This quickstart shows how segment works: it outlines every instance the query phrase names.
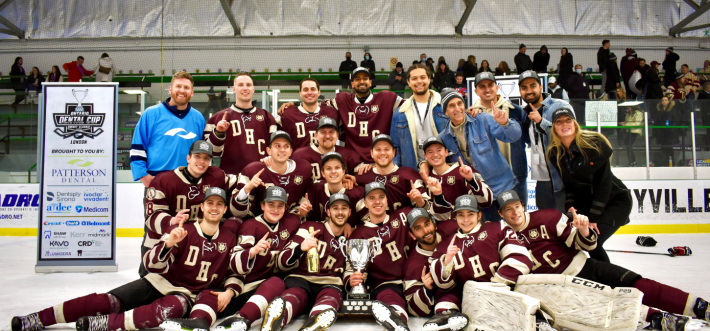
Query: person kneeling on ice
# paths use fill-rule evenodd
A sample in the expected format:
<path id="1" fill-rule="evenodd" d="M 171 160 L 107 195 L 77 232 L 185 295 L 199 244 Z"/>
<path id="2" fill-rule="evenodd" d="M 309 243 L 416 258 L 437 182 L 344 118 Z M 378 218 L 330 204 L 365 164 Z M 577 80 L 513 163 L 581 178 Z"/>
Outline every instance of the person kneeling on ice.
<path id="1" fill-rule="evenodd" d="M 344 292 L 342 278 L 345 266 L 345 258 L 340 248 L 340 238 L 344 238 L 344 231 L 351 212 L 350 201 L 347 195 L 340 193 L 331 194 L 326 206 L 327 221 L 323 222 L 308 221 L 302 224 L 288 247 L 280 253 L 278 258 L 279 268 L 292 271 L 285 279 L 286 290 L 268 304 L 264 318 L 266 322 L 260 331 L 279 331 L 309 306 L 311 309 L 309 317 L 300 329 L 306 331 L 325 330 L 334 323 L 342 303 Z"/>
<path id="2" fill-rule="evenodd" d="M 160 327 L 171 330 L 191 330 L 196 328 L 207 329 L 214 321 L 216 312 L 223 308 L 234 293 L 229 284 L 224 292 L 214 292 L 214 286 L 225 281 L 232 251 L 238 242 L 231 230 L 223 231 L 233 220 L 221 221 L 227 209 L 227 194 L 222 188 L 213 187 L 206 190 L 201 207 L 204 218 L 199 222 L 185 223 L 184 219 L 161 239 L 144 257 L 145 266 L 150 273 L 146 276 L 103 294 L 91 294 L 71 300 L 26 316 L 12 317 L 12 331 L 26 331 L 39 330 L 54 324 L 76 322 L 76 331 L 133 330 Z M 189 312 L 189 319 L 180 319 Z M 171 322 L 164 322 L 168 319 L 176 319 Z M 232 279 L 226 279 L 228 285 Z"/>
<path id="3" fill-rule="evenodd" d="M 499 212 L 504 222 L 515 230 L 519 242 L 529 250 L 533 263 L 532 274 L 562 274 L 586 279 L 613 287 L 634 287 L 643 293 L 642 319 L 650 323 L 649 329 L 658 330 L 691 330 L 690 325 L 698 326 L 706 323 L 682 315 L 694 316 L 699 319 L 708 320 L 708 304 L 706 300 L 667 285 L 645 278 L 627 269 L 610 263 L 587 258 L 584 252 L 596 249 L 597 234 L 589 227 L 589 220 L 587 216 L 576 214 L 575 208 L 570 208 L 568 213 L 573 220 L 555 209 L 544 209 L 528 213 L 518 194 L 511 189 L 498 195 Z"/>

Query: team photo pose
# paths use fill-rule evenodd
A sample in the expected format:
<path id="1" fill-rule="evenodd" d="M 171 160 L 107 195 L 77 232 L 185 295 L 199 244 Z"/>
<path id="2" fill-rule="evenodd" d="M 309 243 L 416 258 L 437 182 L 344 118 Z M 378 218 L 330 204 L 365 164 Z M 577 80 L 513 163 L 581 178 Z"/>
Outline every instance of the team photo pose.
<path id="1" fill-rule="evenodd" d="M 326 117 L 333 119 L 337 122 L 339 118 L 337 110 L 331 107 L 324 105 L 320 105 L 319 98 L 321 94 L 319 82 L 312 78 L 305 78 L 299 84 L 299 94 L 301 101 L 300 106 L 292 106 L 284 109 L 282 114 L 274 116 L 277 124 L 292 137 L 293 141 L 292 149 L 297 150 L 303 147 L 307 147 L 316 143 L 315 134 L 319 125 L 319 120 Z"/>

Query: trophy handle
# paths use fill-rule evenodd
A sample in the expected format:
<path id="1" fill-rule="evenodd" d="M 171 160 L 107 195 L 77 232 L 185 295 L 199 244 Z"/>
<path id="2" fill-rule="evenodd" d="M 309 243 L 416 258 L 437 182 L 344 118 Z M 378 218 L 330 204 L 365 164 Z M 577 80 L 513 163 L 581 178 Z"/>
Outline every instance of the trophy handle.
<path id="1" fill-rule="evenodd" d="M 376 256 L 378 251 L 380 251 L 382 243 L 382 239 L 379 237 L 375 237 L 373 241 L 371 242 L 374 249 L 372 251 L 370 258 L 370 262 L 373 263 Z"/>
<path id="2" fill-rule="evenodd" d="M 339 249 L 342 253 L 346 260 L 347 262 L 348 257 L 345 251 L 345 248 L 347 244 L 347 241 L 344 236 L 341 236 L 339 239 Z"/>

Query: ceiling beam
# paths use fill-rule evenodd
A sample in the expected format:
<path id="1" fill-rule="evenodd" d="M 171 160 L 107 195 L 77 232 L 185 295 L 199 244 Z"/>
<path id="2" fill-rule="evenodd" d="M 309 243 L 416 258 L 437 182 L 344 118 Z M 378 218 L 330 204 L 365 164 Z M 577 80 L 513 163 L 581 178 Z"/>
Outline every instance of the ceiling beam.
<path id="1" fill-rule="evenodd" d="M 684 0 L 685 4 L 686 3 L 695 10 L 697 10 L 699 9 L 699 5 L 692 0 Z"/>
<path id="2" fill-rule="evenodd" d="M 6 0 L 1 3 L 0 4 L 0 11 L 1 11 L 6 8 L 9 4 L 13 2 L 15 0 Z"/>
<path id="3" fill-rule="evenodd" d="M 696 10 L 678 23 L 669 30 L 669 35 L 673 37 L 678 36 L 680 33 L 688 31 L 684 28 L 689 24 L 699 17 L 709 10 L 710 10 L 710 2 L 705 2 L 703 5 L 699 6 L 697 10 Z"/>
<path id="4" fill-rule="evenodd" d="M 8 20 L 2 16 L 0 16 L 0 24 L 4 25 L 7 29 L 0 29 L 1 32 L 11 35 L 16 36 L 20 39 L 25 39 L 25 32 L 21 29 L 16 26 Z"/>
<path id="5" fill-rule="evenodd" d="M 234 31 L 234 36 L 239 36 L 240 34 L 240 29 L 235 18 L 233 13 L 232 13 L 230 5 L 227 0 L 220 0 L 220 2 L 224 11 L 232 26 Z"/>
<path id="6" fill-rule="evenodd" d="M 459 22 L 455 28 L 455 31 L 458 36 L 462 35 L 462 31 L 464 26 L 468 19 L 477 1 L 478 0 L 467 0 L 466 3 L 466 7 L 464 12 Z"/>

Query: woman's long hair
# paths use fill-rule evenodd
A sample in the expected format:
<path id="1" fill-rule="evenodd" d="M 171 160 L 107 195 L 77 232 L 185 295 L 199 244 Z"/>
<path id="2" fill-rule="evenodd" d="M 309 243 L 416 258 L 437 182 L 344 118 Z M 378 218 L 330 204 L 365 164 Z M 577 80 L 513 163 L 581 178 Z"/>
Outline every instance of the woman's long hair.
<path id="1" fill-rule="evenodd" d="M 23 57 L 16 57 L 15 61 L 14 59 L 13 67 L 18 65 L 19 60 L 23 59 L 21 58 Z"/>
<path id="2" fill-rule="evenodd" d="M 477 66 L 476 59 L 476 57 L 472 55 L 470 55 L 468 56 L 466 61 L 470 63 L 475 67 Z"/>
<path id="3" fill-rule="evenodd" d="M 479 67 L 479 72 L 484 71 L 482 70 L 488 69 L 489 71 L 493 69 L 490 68 L 490 65 L 488 61 L 486 60 L 482 60 L 481 65 L 480 69 Z M 484 69 L 483 64 L 485 62 L 487 66 Z"/>
<path id="4" fill-rule="evenodd" d="M 599 143 L 602 141 L 611 147 L 611 145 L 607 138 L 602 134 L 594 131 L 582 130 L 577 121 L 573 119 L 575 130 L 575 135 L 574 139 L 584 159 L 587 159 L 587 152 L 584 150 L 595 150 L 599 154 L 603 153 Z M 555 131 L 554 122 L 551 130 L 552 134 L 547 152 L 547 159 L 551 161 L 552 152 L 555 151 L 557 155 L 556 164 L 557 162 L 558 169 L 563 169 L 560 161 L 566 152 L 566 148 L 562 143 L 560 138 L 556 131 Z"/>

